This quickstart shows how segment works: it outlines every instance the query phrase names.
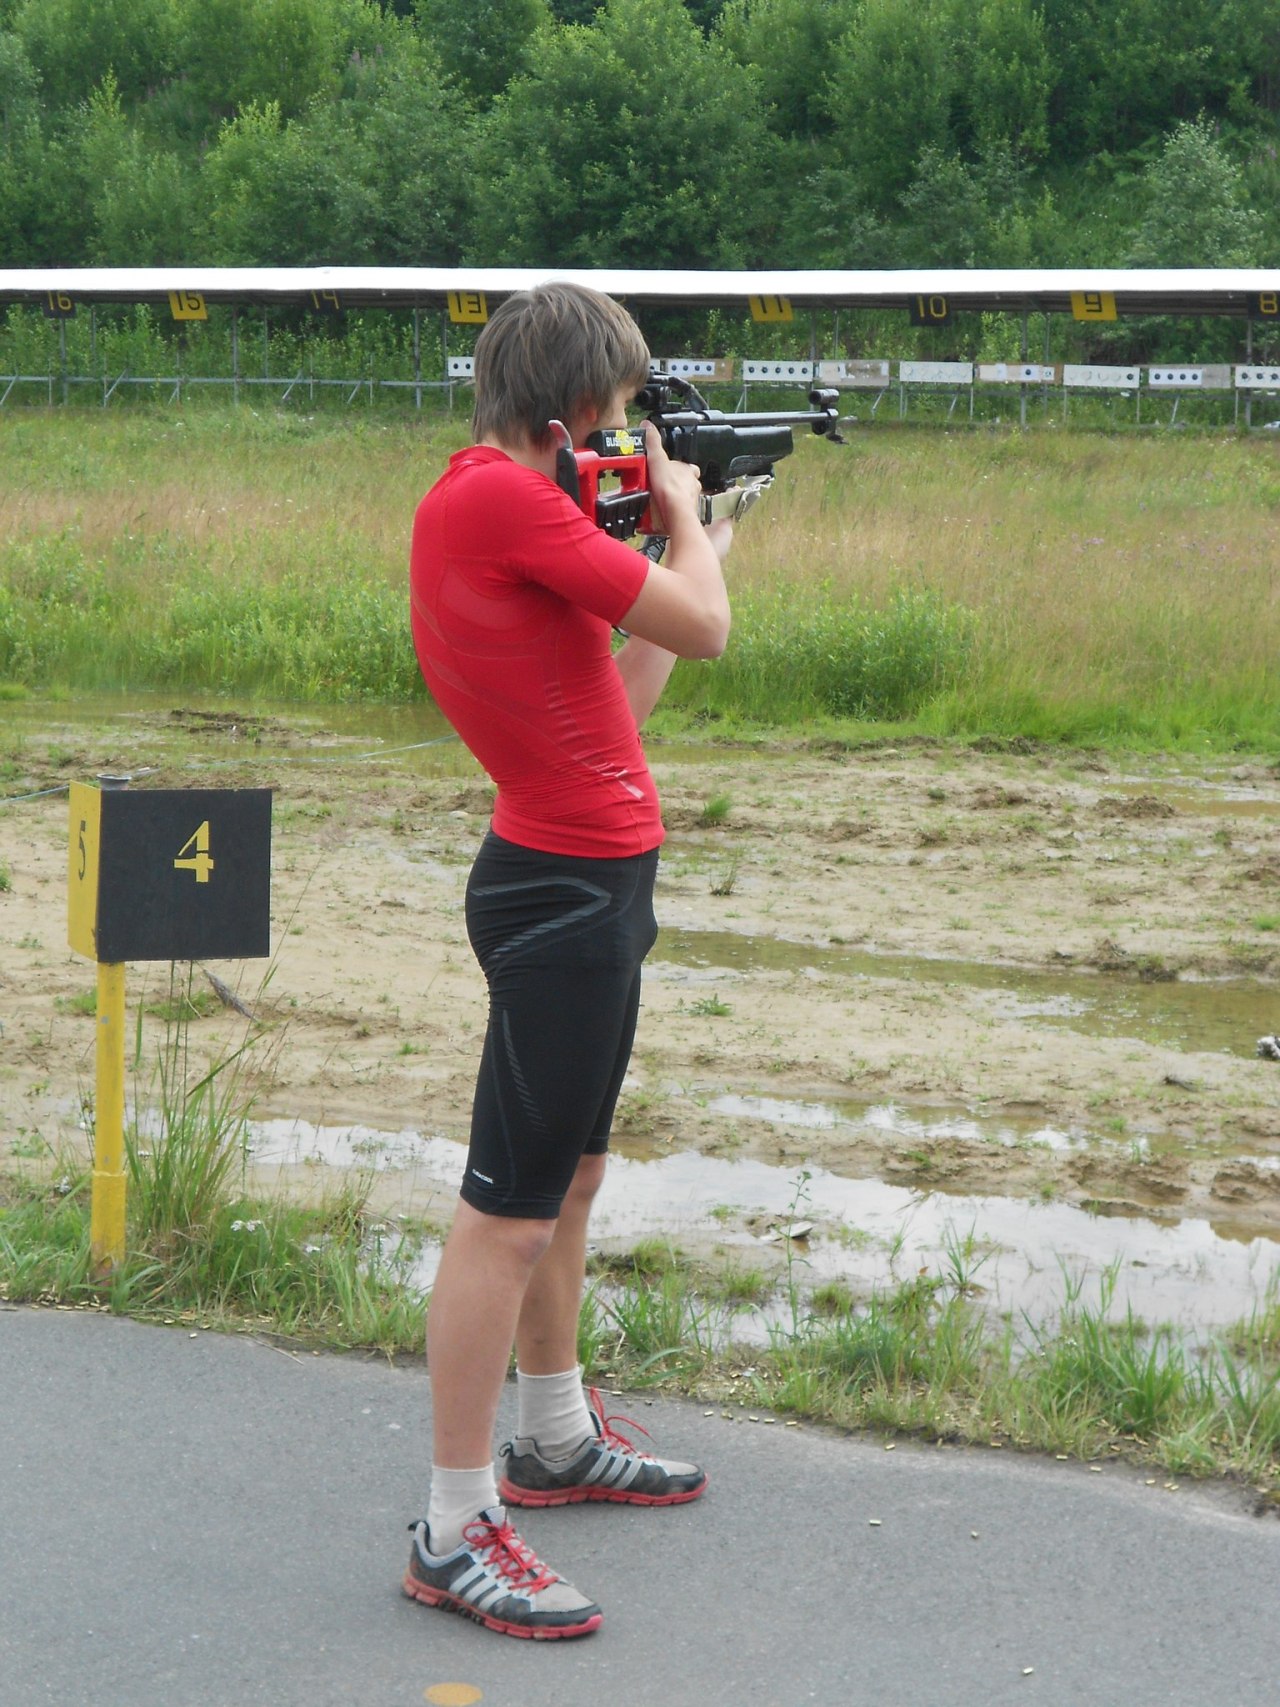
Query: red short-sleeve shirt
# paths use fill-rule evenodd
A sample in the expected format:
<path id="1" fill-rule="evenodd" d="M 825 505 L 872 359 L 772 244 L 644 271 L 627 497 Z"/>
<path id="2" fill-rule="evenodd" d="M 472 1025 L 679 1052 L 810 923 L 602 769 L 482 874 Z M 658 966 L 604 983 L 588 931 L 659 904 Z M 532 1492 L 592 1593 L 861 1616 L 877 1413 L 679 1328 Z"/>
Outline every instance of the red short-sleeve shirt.
<path id="1" fill-rule="evenodd" d="M 492 828 L 508 841 L 549 852 L 592 857 L 622 857 L 648 851 L 663 839 L 657 796 L 611 648 L 611 631 L 638 597 L 650 564 L 640 553 L 606 535 L 546 476 L 515 462 L 495 447 L 479 446 L 457 453 L 415 514 L 411 560 L 412 631 L 418 658 L 432 697 L 498 787 Z"/>

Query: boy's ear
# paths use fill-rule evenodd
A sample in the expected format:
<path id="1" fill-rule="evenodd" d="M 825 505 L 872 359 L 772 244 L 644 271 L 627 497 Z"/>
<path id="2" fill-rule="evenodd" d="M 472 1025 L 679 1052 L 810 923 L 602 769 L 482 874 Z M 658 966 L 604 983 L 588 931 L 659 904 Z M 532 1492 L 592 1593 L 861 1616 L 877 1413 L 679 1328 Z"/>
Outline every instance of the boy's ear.
<path id="1" fill-rule="evenodd" d="M 599 407 L 589 399 L 584 397 L 576 401 L 571 412 L 567 425 L 575 444 L 593 427 L 600 413 Z"/>

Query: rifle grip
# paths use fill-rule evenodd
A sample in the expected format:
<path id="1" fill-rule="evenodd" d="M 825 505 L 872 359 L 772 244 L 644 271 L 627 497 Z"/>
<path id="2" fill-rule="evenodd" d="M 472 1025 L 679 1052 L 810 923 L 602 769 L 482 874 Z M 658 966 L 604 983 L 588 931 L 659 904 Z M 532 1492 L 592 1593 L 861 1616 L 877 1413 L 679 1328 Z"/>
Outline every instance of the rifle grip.
<path id="1" fill-rule="evenodd" d="M 555 474 L 556 484 L 570 496 L 575 505 L 581 505 L 581 495 L 578 468 L 571 437 L 563 423 L 552 419 L 547 425 L 556 443 Z"/>

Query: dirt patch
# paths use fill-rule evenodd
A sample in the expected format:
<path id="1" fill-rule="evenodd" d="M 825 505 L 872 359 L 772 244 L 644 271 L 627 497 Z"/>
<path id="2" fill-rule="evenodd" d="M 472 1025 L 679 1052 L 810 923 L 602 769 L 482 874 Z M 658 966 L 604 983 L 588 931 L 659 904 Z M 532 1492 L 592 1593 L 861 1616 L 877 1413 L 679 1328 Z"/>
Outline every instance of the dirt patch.
<path id="1" fill-rule="evenodd" d="M 668 830 L 656 903 L 664 933 L 647 972 L 640 1038 L 618 1125 L 631 1155 L 679 1152 L 813 1166 L 933 1190 L 1226 1222 L 1238 1212 L 1252 1232 L 1280 1238 L 1280 1064 L 1252 1057 L 1256 1038 L 1280 1027 L 1280 1000 L 1271 977 L 1280 857 L 1280 781 L 1271 767 L 1156 760 L 1130 764 L 1010 742 L 963 749 L 920 742 L 873 747 L 652 752 Z M 465 938 L 461 905 L 468 862 L 485 825 L 492 792 L 456 748 L 372 766 L 334 753 L 304 767 L 298 750 L 323 744 L 264 718 L 234 720 L 262 752 L 212 778 L 225 786 L 275 785 L 273 967 L 216 965 L 213 973 L 275 1027 L 259 1099 L 260 1114 L 463 1140 L 484 1014 L 484 993 Z M 0 892 L 0 1142 L 20 1155 L 85 1140 L 80 1121 L 94 1082 L 93 968 L 65 948 L 66 803 L 57 794 L 0 808 L 0 846 L 9 887 Z M 32 735 L 7 795 L 67 780 L 66 731 L 59 752 Z M 71 746 L 77 776 L 129 765 L 129 744 L 115 732 L 80 732 Z M 224 1007 L 192 1027 L 201 1048 L 242 1031 L 243 1017 Z M 1177 1003 L 1184 993 L 1198 1002 L 1173 1040 L 1140 999 Z M 130 1007 L 168 975 L 163 966 L 129 970 Z M 181 711 L 173 722 L 229 739 L 232 725 Z M 1219 987 L 1236 1020 L 1210 1029 Z M 170 782 L 196 780 L 177 762 L 154 773 Z M 1109 992 L 1105 1019 L 1089 993 Z"/>
<path id="2" fill-rule="evenodd" d="M 1096 809 L 1101 815 L 1125 819 L 1150 819 L 1169 818 L 1176 815 L 1176 808 L 1169 802 L 1147 794 L 1127 797 L 1117 797 L 1103 796 L 1097 803 Z"/>

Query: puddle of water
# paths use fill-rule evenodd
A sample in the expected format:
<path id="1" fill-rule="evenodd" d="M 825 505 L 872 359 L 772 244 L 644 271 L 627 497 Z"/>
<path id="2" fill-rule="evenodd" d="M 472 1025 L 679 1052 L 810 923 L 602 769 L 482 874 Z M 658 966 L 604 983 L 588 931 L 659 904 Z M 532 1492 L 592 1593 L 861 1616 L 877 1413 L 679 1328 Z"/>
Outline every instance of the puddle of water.
<path id="1" fill-rule="evenodd" d="M 78 696 L 65 702 L 35 699 L 6 702 L 1 712 L 6 732 L 38 739 L 37 757 L 50 747 L 89 745 L 96 756 L 108 748 L 114 763 L 125 769 L 172 763 L 174 738 L 181 737 L 183 754 L 200 758 L 202 770 L 252 761 L 277 765 L 322 763 L 368 753 L 373 758 L 395 751 L 397 760 L 424 776 L 457 775 L 461 764 L 469 775 L 477 769 L 440 713 L 430 703 L 314 706 L 258 700 L 257 696 L 221 700 L 177 690 L 167 693 Z"/>
<path id="2" fill-rule="evenodd" d="M 851 1133 L 868 1129 L 917 1141 L 944 1138 L 1007 1146 L 1033 1146 L 1060 1151 L 1075 1149 L 1088 1142 L 1083 1134 L 1070 1134 L 1028 1119 L 1018 1120 L 1007 1117 L 981 1122 L 961 1110 L 941 1112 L 935 1107 L 913 1113 L 899 1103 L 869 1104 L 863 1099 L 830 1099 L 812 1102 L 749 1094 L 726 1093 L 710 1098 L 705 1106 L 713 1112 L 809 1130 L 844 1130 Z"/>
<path id="3" fill-rule="evenodd" d="M 1184 780 L 1170 786 L 1150 779 L 1120 780 L 1115 785 L 1115 793 L 1135 798 L 1151 797 L 1174 808 L 1176 812 L 1198 816 L 1280 818 L 1280 794 L 1244 784 L 1200 783 Z"/>
<path id="4" fill-rule="evenodd" d="M 419 1168 L 428 1152 L 428 1142 L 417 1130 L 407 1129 L 392 1134 L 363 1126 L 333 1127 L 315 1125 L 298 1120 L 272 1119 L 252 1122 L 249 1131 L 249 1161 L 254 1167 L 322 1164 L 342 1168 L 365 1168 L 380 1171 Z"/>
<path id="5" fill-rule="evenodd" d="M 1219 1052 L 1252 1058 L 1275 1001 L 1272 986 L 1250 980 L 1144 982 L 1115 975 L 1075 970 L 1041 969 L 887 954 L 837 946 L 822 946 L 731 933 L 662 928 L 650 962 L 695 970 L 815 972 L 857 980 L 888 979 L 990 992 L 997 1017 L 1034 1017 L 1050 1027 L 1061 1027 L 1092 1036 L 1128 1037 L 1189 1052 Z"/>
<path id="6" fill-rule="evenodd" d="M 1232 1239 L 1202 1219 L 1163 1225 L 1142 1217 L 1098 1217 L 1072 1205 L 915 1192 L 872 1179 L 849 1180 L 816 1168 L 786 1168 L 684 1153 L 645 1164 L 614 1159 L 592 1223 L 597 1237 L 624 1240 L 709 1234 L 743 1254 L 769 1248 L 725 1219 L 724 1211 L 788 1223 L 798 1216 L 817 1223 L 812 1237 L 793 1248 L 804 1284 L 841 1279 L 859 1293 L 914 1276 L 920 1270 L 948 1272 L 948 1251 L 971 1241 L 985 1259 L 973 1274 L 990 1308 L 1040 1322 L 1053 1317 L 1063 1302 L 1066 1274 L 1079 1284 L 1081 1302 L 1097 1305 L 1108 1266 L 1119 1264 L 1115 1304 L 1151 1321 L 1171 1321 L 1190 1329 L 1233 1323 L 1263 1297 L 1280 1261 L 1280 1242 L 1266 1238 Z"/>
<path id="7" fill-rule="evenodd" d="M 789 1252 L 801 1289 L 840 1279 L 858 1295 L 899 1283 L 920 1273 L 947 1274 L 955 1262 L 966 1265 L 989 1310 L 1038 1323 L 1051 1321 L 1063 1304 L 1068 1276 L 1084 1304 L 1097 1305 L 1108 1269 L 1116 1264 L 1115 1306 L 1152 1322 L 1172 1322 L 1190 1333 L 1231 1324 L 1262 1300 L 1280 1267 L 1280 1241 L 1198 1219 L 1164 1225 L 1145 1217 L 1093 1214 L 1072 1205 L 914 1191 L 873 1179 L 847 1179 L 817 1167 L 776 1167 L 763 1162 L 709 1157 L 690 1150 L 647 1161 L 614 1154 L 593 1215 L 593 1238 L 626 1248 L 645 1238 L 667 1238 L 694 1251 L 720 1247 L 746 1267 L 774 1265 Z M 462 1143 L 412 1132 L 380 1133 L 364 1127 L 316 1127 L 300 1121 L 253 1122 L 250 1132 L 254 1167 L 330 1166 L 404 1170 L 416 1194 L 426 1187 L 451 1204 L 462 1179 L 466 1148 Z M 430 1245 L 409 1272 L 410 1283 L 428 1288 L 440 1253 Z M 810 1238 L 789 1245 L 768 1233 L 802 1219 L 815 1224 Z"/>

